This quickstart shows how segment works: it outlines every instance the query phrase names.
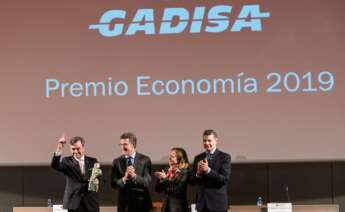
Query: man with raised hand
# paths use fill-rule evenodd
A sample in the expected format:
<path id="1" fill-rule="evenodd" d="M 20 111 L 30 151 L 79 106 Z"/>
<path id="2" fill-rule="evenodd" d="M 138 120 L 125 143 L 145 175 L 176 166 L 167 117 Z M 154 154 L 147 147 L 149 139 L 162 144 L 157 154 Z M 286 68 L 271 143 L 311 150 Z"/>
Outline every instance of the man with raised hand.
<path id="1" fill-rule="evenodd" d="M 65 157 L 61 160 L 61 156 L 63 152 L 64 147 L 67 141 L 65 134 L 60 137 L 58 141 L 56 152 L 54 154 L 51 164 L 52 168 L 64 174 L 66 178 L 66 183 L 64 195 L 63 200 L 63 208 L 68 210 L 68 212 L 99 212 L 99 205 L 97 192 L 93 190 L 88 189 L 89 184 L 89 180 L 92 174 L 92 170 L 96 164 L 95 168 L 99 166 L 96 158 L 85 156 L 85 141 L 83 137 L 77 136 L 70 139 L 70 150 L 72 154 L 71 156 Z"/>
<path id="2" fill-rule="evenodd" d="M 203 133 L 203 146 L 205 151 L 195 157 L 193 165 L 192 174 L 190 181 L 192 185 L 197 185 L 198 187 L 196 201 L 196 208 L 198 212 L 224 212 L 228 210 L 229 205 L 228 201 L 227 188 L 229 180 L 230 175 L 231 163 L 231 159 L 230 155 L 226 153 L 221 151 L 217 148 L 218 138 L 217 133 L 213 130 L 205 130 Z"/>
<path id="3" fill-rule="evenodd" d="M 111 186 L 115 189 L 119 189 L 118 198 L 118 212 L 148 212 L 152 209 L 152 204 L 148 189 L 151 181 L 151 161 L 149 157 L 139 153 L 136 151 L 137 139 L 135 135 L 130 132 L 126 132 L 121 135 L 119 144 L 121 149 L 122 155 L 114 160 L 112 165 L 111 180 Z"/>

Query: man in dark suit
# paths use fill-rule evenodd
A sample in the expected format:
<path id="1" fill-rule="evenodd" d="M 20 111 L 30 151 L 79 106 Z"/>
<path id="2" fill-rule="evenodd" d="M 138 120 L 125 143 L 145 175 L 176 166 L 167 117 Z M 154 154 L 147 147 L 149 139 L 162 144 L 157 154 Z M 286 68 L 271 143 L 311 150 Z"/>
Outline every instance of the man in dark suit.
<path id="1" fill-rule="evenodd" d="M 64 146 L 67 140 L 65 134 L 59 139 L 56 152 L 54 154 L 51 164 L 52 168 L 64 174 L 66 178 L 66 185 L 63 200 L 63 208 L 66 209 L 70 212 L 99 212 L 99 205 L 98 201 L 97 192 L 88 190 L 88 181 L 92 173 L 92 169 L 95 163 L 98 163 L 96 159 L 85 155 L 85 140 L 81 137 L 77 136 L 70 139 L 70 149 L 73 156 L 65 157 L 60 161 Z"/>
<path id="2" fill-rule="evenodd" d="M 196 208 L 198 212 L 224 212 L 228 210 L 229 205 L 228 201 L 227 188 L 229 180 L 230 175 L 231 163 L 231 159 L 230 155 L 219 150 L 216 146 L 217 146 L 218 138 L 217 133 L 213 130 L 205 130 L 203 134 L 203 144 L 205 151 L 195 157 L 193 165 L 191 180 L 191 185 L 198 185 L 198 188 L 196 202 Z"/>
<path id="3" fill-rule="evenodd" d="M 152 204 L 150 196 L 148 190 L 149 185 L 151 181 L 151 162 L 150 158 L 140 153 L 136 152 L 136 148 L 137 138 L 132 132 L 128 132 L 121 135 L 120 140 L 120 147 L 123 155 L 113 160 L 111 178 L 111 186 L 115 189 L 119 189 L 118 198 L 118 204 L 117 208 L 119 212 L 148 212 L 152 209 Z"/>

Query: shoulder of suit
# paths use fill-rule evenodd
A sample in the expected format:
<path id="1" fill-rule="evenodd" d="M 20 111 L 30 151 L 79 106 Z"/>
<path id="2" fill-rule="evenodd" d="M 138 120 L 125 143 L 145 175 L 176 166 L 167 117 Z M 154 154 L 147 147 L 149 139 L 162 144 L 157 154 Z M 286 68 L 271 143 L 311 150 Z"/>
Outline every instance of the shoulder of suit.
<path id="1" fill-rule="evenodd" d="M 218 149 L 217 150 L 219 155 L 223 155 L 222 156 L 231 158 L 230 154 L 229 154 Z"/>
<path id="2" fill-rule="evenodd" d="M 151 160 L 149 156 L 136 152 L 136 157 L 140 158 L 141 159 Z"/>
<path id="3" fill-rule="evenodd" d="M 195 159 L 202 157 L 205 155 L 205 152 L 203 152 L 195 156 Z"/>
<path id="4" fill-rule="evenodd" d="M 73 156 L 66 156 L 62 158 L 61 161 L 62 164 L 69 164 L 73 163 Z"/>
<path id="5" fill-rule="evenodd" d="M 98 161 L 96 158 L 88 156 L 85 156 L 86 159 L 92 161 Z"/>
<path id="6" fill-rule="evenodd" d="M 73 160 L 73 156 L 66 156 L 62 158 L 62 161 L 68 161 Z"/>
<path id="7" fill-rule="evenodd" d="M 121 155 L 119 156 L 113 160 L 113 164 L 123 159 L 124 157 L 125 156 Z"/>

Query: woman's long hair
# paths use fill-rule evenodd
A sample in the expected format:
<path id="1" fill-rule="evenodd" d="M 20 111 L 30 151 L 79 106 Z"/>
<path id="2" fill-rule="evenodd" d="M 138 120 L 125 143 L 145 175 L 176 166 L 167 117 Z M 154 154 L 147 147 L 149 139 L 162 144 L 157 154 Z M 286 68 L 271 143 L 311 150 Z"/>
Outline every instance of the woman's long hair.
<path id="1" fill-rule="evenodd" d="M 188 158 L 186 151 L 183 148 L 175 147 L 170 150 L 173 151 L 176 153 L 177 163 L 177 168 L 182 169 L 188 169 L 190 166 Z"/>

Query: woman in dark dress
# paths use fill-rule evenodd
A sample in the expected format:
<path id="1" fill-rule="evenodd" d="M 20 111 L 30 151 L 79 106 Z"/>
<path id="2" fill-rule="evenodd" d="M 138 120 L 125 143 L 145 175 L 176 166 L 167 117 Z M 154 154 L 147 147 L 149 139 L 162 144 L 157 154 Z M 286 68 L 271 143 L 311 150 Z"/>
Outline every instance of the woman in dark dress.
<path id="1" fill-rule="evenodd" d="M 170 153 L 169 162 L 169 167 L 167 171 L 163 170 L 159 172 L 155 172 L 155 175 L 158 179 L 155 189 L 156 191 L 164 193 L 164 199 L 162 208 L 161 212 L 187 212 L 189 211 L 188 207 L 186 191 L 188 183 L 189 173 L 189 169 L 190 165 L 188 161 L 188 158 L 185 150 L 181 148 L 172 148 Z"/>

